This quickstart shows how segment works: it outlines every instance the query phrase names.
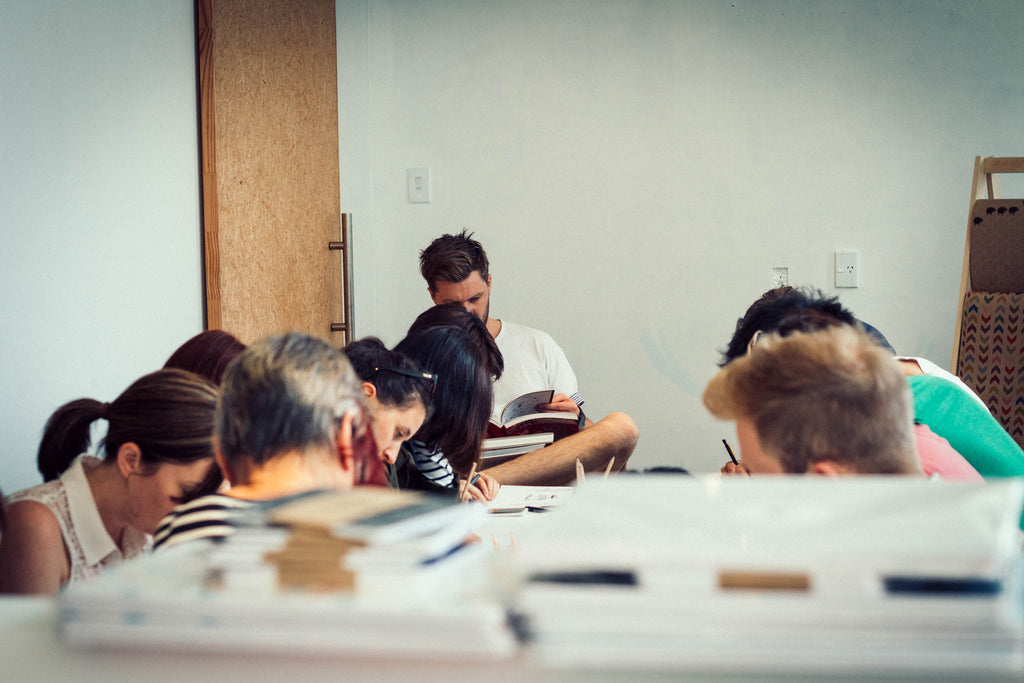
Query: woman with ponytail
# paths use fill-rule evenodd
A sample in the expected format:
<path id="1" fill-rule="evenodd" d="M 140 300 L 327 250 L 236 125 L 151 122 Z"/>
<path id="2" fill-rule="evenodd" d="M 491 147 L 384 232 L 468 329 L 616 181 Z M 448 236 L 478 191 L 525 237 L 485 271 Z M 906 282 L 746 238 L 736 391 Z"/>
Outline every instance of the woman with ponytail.
<path id="1" fill-rule="evenodd" d="M 141 377 L 110 404 L 82 398 L 62 406 L 47 420 L 38 454 L 38 467 L 46 483 L 8 496 L 7 527 L 0 543 L 0 592 L 54 594 L 68 582 L 95 577 L 105 567 L 144 553 L 161 518 L 182 502 L 207 492 L 203 487 L 220 483 L 208 476 L 214 468 L 212 437 L 218 390 L 211 382 L 183 370 L 166 369 Z M 100 418 L 108 422 L 103 459 L 85 453 L 90 444 L 90 426 Z"/>

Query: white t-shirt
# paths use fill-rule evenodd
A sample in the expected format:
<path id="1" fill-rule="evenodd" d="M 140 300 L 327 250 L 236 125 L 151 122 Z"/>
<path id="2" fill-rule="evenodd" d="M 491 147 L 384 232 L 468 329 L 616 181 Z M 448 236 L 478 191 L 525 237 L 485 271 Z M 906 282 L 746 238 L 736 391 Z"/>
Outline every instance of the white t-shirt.
<path id="1" fill-rule="evenodd" d="M 502 320 L 500 330 L 495 339 L 504 359 L 504 370 L 501 377 L 494 385 L 494 401 L 491 420 L 499 423 L 502 408 L 511 400 L 527 392 L 549 389 L 568 395 L 580 406 L 584 403 L 578 392 L 577 379 L 563 351 L 549 334 L 535 329 Z"/>
<path id="2" fill-rule="evenodd" d="M 987 410 L 989 410 L 983 399 L 957 376 L 945 370 L 933 362 L 925 358 L 918 357 L 896 356 L 897 360 L 904 360 L 916 362 L 925 375 L 937 376 L 952 382 L 957 385 Z"/>

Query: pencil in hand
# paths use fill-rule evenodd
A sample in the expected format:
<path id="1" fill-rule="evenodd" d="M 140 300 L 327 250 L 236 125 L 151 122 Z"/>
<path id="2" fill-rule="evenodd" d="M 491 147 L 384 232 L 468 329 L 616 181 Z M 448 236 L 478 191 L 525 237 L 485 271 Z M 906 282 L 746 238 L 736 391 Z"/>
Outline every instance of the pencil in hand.
<path id="1" fill-rule="evenodd" d="M 585 480 L 585 472 L 584 467 L 579 458 L 576 458 L 576 474 L 577 484 Z"/>
<path id="2" fill-rule="evenodd" d="M 469 488 L 472 484 L 472 481 L 476 473 L 477 463 L 474 463 L 467 478 L 460 483 L 459 494 L 459 502 L 465 502 L 468 498 L 469 492 Z"/>
<path id="3" fill-rule="evenodd" d="M 733 464 L 739 465 L 739 463 L 726 439 L 722 439 L 722 442 Z"/>

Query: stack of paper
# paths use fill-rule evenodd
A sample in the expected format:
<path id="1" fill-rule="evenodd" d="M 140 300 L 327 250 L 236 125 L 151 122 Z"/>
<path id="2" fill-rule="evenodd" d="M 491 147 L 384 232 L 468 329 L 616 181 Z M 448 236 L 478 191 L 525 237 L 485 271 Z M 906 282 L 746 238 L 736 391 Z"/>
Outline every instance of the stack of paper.
<path id="1" fill-rule="evenodd" d="M 76 644 L 120 647 L 153 646 L 222 651 L 274 651 L 315 654 L 432 658 L 509 656 L 515 650 L 515 638 L 506 623 L 504 608 L 484 590 L 486 548 L 478 544 L 465 544 L 468 534 L 487 517 L 480 505 L 457 505 L 422 494 L 400 494 L 385 489 L 314 495 L 269 510 L 266 517 L 278 526 L 256 525 L 243 527 L 222 543 L 185 543 L 125 565 L 90 582 L 72 585 L 61 595 L 61 623 L 65 638 Z"/>
<path id="2" fill-rule="evenodd" d="M 512 436 L 495 437 L 484 439 L 481 452 L 480 469 L 482 470 L 512 459 L 520 455 L 534 451 L 546 446 L 554 441 L 554 433 L 550 432 Z"/>
<path id="3" fill-rule="evenodd" d="M 831 479 L 803 477 L 732 479 L 712 478 L 611 478 L 578 486 L 569 504 L 536 529 L 514 556 L 523 587 L 513 602 L 535 658 L 556 666 L 615 666 L 752 671 L 919 671 L 1024 673 L 1019 518 L 1024 492 L 1024 482 L 1009 480 L 979 484 L 955 484 L 896 477 Z"/>
<path id="4" fill-rule="evenodd" d="M 443 588 L 447 577 L 460 567 L 473 563 L 466 558 L 474 555 L 472 548 L 464 547 L 468 538 L 484 520 L 485 514 L 479 505 L 461 505 L 447 497 L 366 487 L 349 492 L 308 496 L 270 510 L 267 515 L 268 523 L 289 529 L 288 540 L 280 550 L 266 556 L 277 567 L 281 587 L 314 590 L 349 589 L 363 594 L 374 593 L 408 596 L 420 590 L 420 583 L 427 582 L 426 594 L 430 595 Z M 460 576 L 449 581 L 458 589 L 462 584 Z"/>

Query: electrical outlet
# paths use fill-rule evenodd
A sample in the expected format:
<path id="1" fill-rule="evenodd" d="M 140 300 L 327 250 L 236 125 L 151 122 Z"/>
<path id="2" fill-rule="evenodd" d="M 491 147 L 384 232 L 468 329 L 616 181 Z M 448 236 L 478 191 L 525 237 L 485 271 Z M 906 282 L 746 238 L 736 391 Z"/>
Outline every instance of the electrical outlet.
<path id="1" fill-rule="evenodd" d="M 859 253 L 856 251 L 835 251 L 835 288 L 854 288 L 859 287 Z"/>

